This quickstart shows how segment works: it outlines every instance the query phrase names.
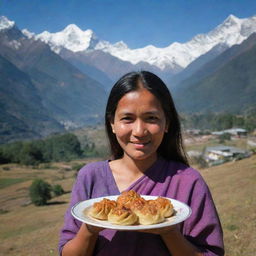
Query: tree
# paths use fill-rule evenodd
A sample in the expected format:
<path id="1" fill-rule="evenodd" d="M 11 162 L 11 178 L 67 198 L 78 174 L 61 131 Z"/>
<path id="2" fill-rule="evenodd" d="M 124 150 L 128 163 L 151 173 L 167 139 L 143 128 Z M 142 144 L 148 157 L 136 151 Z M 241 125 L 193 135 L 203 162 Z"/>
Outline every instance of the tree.
<path id="1" fill-rule="evenodd" d="M 52 190 L 55 195 L 55 196 L 59 196 L 63 194 L 64 194 L 64 190 L 61 185 L 57 184 L 52 186 Z"/>
<path id="2" fill-rule="evenodd" d="M 13 142 L 15 143 L 6 144 L 1 146 L 2 150 L 2 154 L 4 158 L 5 159 L 10 163 L 19 163 L 20 159 L 20 153 L 22 146 L 23 148 L 23 143 L 21 142 Z"/>
<path id="3" fill-rule="evenodd" d="M 3 164 L 11 162 L 10 161 L 4 154 L 3 150 L 0 148 L 0 164 Z"/>
<path id="4" fill-rule="evenodd" d="M 50 184 L 41 179 L 35 179 L 29 189 L 29 193 L 32 203 L 33 203 L 37 206 L 45 205 L 47 204 L 47 200 L 50 200 L 51 198 L 51 192 L 52 188 Z"/>
<path id="5" fill-rule="evenodd" d="M 81 157 L 82 156 L 82 152 L 80 143 L 76 136 L 73 134 L 65 134 L 61 135 L 57 135 L 50 138 L 46 140 L 46 144 L 48 147 L 48 154 L 47 158 L 49 158 L 54 161 L 63 161 L 63 160 L 67 161 L 72 159 Z"/>
<path id="6" fill-rule="evenodd" d="M 23 147 L 21 148 L 20 155 L 20 163 L 26 165 L 36 165 L 42 162 L 43 162 L 43 154 L 41 150 L 36 144 L 35 142 L 30 142 L 26 143 L 23 143 Z"/>

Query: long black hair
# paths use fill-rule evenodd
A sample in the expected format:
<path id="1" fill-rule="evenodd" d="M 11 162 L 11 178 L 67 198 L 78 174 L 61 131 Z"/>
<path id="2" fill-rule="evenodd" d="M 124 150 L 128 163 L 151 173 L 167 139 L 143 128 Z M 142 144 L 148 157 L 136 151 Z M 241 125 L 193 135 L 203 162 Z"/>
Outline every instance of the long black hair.
<path id="1" fill-rule="evenodd" d="M 158 154 L 168 160 L 172 160 L 181 162 L 189 166 L 185 151 L 183 146 L 180 123 L 178 115 L 170 92 L 165 84 L 159 77 L 152 73 L 147 71 L 141 71 L 139 72 L 132 72 L 128 73 L 120 78 L 115 84 L 112 89 L 109 96 L 106 108 L 105 117 L 105 126 L 110 145 L 111 152 L 114 159 L 118 159 L 122 157 L 124 153 L 116 138 L 116 135 L 112 131 L 111 123 L 113 123 L 116 109 L 119 101 L 124 95 L 132 91 L 135 91 L 139 89 L 139 84 L 142 84 L 143 87 L 149 91 L 158 99 L 162 106 L 166 119 L 168 126 L 168 131 L 164 135 L 163 139 L 157 151 Z"/>

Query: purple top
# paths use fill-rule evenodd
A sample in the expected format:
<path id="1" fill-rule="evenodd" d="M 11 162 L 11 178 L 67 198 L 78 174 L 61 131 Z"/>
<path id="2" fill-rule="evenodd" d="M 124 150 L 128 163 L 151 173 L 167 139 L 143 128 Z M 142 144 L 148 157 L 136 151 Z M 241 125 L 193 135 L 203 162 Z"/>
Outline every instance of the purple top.
<path id="1" fill-rule="evenodd" d="M 132 184 L 127 190 L 133 190 L 141 194 L 146 195 L 160 196 L 169 197 L 184 202 L 192 208 L 192 213 L 190 217 L 181 224 L 181 232 L 187 239 L 201 250 L 205 256 L 219 256 L 224 255 L 223 234 L 217 213 L 211 195 L 207 186 L 200 174 L 195 170 L 183 164 L 171 161 L 167 161 L 160 157 L 144 174 L 144 175 Z M 59 249 L 60 255 L 64 245 L 75 236 L 81 226 L 81 222 L 75 219 L 71 214 L 71 207 L 80 201 L 104 196 L 117 195 L 120 193 L 113 176 L 108 161 L 104 161 L 91 163 L 83 167 L 79 172 L 76 182 L 73 187 L 70 205 L 65 215 L 65 223 L 63 228 L 60 233 Z M 170 254 L 167 248 L 159 235 L 143 233 L 134 231 L 118 231 L 106 229 L 100 232 L 94 251 L 94 255 L 101 256 L 117 255 L 122 256 L 142 256 L 159 255 L 164 256 Z"/>

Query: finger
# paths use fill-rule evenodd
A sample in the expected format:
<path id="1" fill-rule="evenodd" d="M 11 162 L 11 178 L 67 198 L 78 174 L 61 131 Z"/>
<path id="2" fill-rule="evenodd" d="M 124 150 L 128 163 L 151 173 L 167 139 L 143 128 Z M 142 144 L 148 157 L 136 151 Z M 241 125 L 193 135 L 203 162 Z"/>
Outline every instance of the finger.
<path id="1" fill-rule="evenodd" d="M 97 234 L 104 229 L 99 227 L 98 227 L 87 224 L 86 225 L 86 226 L 88 230 L 91 234 Z"/>

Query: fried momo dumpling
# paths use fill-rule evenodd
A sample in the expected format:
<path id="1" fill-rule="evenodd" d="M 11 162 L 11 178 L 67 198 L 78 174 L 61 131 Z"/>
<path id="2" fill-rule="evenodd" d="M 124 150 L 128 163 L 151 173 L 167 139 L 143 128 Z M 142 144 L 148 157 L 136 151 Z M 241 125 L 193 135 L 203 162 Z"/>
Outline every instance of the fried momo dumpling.
<path id="1" fill-rule="evenodd" d="M 130 204 L 130 208 L 135 214 L 144 207 L 147 202 L 148 201 L 141 197 L 139 198 L 135 198 Z"/>
<path id="2" fill-rule="evenodd" d="M 139 219 L 139 223 L 143 225 L 147 225 L 156 224 L 164 221 L 165 219 L 160 210 L 157 208 L 156 204 L 149 204 L 148 202 L 140 209 L 136 210 L 136 215 L 137 215 Z"/>
<path id="3" fill-rule="evenodd" d="M 138 219 L 137 215 L 129 209 L 120 206 L 112 209 L 111 210 L 108 216 L 108 221 L 113 224 L 122 225 L 132 225 L 136 223 L 137 223 Z"/>
<path id="4" fill-rule="evenodd" d="M 140 198 L 140 195 L 134 191 L 132 190 L 128 191 L 126 191 L 122 192 L 120 196 L 117 199 L 117 201 L 118 205 L 123 206 L 127 208 L 130 208 L 131 204 L 134 200 L 134 199 L 139 198 Z"/>
<path id="5" fill-rule="evenodd" d="M 154 200 L 150 200 L 149 203 L 150 204 L 156 204 L 157 206 L 157 207 L 165 218 L 172 216 L 174 212 L 174 209 L 172 203 L 167 199 L 162 197 L 158 197 L 158 198 Z"/>
<path id="6" fill-rule="evenodd" d="M 98 219 L 102 220 L 106 220 L 108 219 L 108 215 L 111 209 L 115 208 L 117 205 L 117 203 L 115 201 L 104 198 L 104 199 L 99 202 L 94 203 L 92 207 L 90 209 L 88 214 L 92 217 Z"/>

